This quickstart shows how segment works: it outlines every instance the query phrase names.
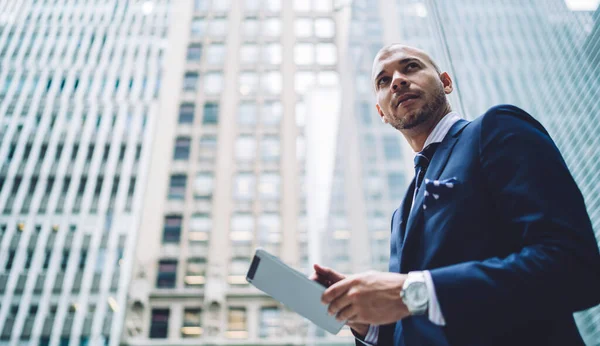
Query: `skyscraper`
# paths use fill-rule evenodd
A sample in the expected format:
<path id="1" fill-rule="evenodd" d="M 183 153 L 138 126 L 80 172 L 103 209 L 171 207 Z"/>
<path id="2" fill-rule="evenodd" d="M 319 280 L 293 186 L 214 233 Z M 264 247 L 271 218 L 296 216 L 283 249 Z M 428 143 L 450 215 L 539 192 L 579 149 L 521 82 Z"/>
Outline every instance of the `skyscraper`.
<path id="1" fill-rule="evenodd" d="M 142 212 L 122 343 L 128 345 L 232 344 L 302 344 L 318 342 L 310 336 L 306 321 L 249 285 L 245 279 L 255 247 L 262 247 L 309 275 L 309 213 L 307 209 L 309 175 L 306 165 L 306 119 L 310 114 L 333 117 L 327 107 L 319 108 L 321 97 L 339 86 L 336 22 L 331 1 L 236 0 L 232 1 L 195 0 L 173 2 L 173 13 L 178 15 L 169 34 L 169 50 L 166 56 L 164 89 L 161 95 L 161 110 L 153 143 L 145 201 Z M 338 105 L 340 100 L 328 99 L 329 103 Z"/>
<path id="2" fill-rule="evenodd" d="M 170 0 L 136 1 L 105 0 L 101 1 L 24 0 L 0 2 L 0 248 L 0 345 L 119 345 L 133 250 L 135 245 L 142 188 L 146 183 L 145 176 L 152 131 L 159 112 L 157 100 L 161 84 L 165 43 L 168 32 Z"/>

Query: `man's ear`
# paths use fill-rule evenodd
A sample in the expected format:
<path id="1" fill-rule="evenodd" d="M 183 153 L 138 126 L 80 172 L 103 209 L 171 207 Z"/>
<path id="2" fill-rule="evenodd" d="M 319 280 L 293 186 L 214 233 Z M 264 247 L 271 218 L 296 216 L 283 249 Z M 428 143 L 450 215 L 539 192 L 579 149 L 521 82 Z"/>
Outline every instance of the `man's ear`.
<path id="1" fill-rule="evenodd" d="M 450 76 L 447 72 L 444 72 L 440 74 L 440 79 L 443 85 L 445 94 L 450 94 L 453 90 L 453 84 L 452 80 Z"/>
<path id="2" fill-rule="evenodd" d="M 387 123 L 387 121 L 383 112 L 380 106 L 378 105 L 380 104 L 376 104 L 376 108 L 378 113 L 379 114 L 381 119 L 383 123 Z"/>

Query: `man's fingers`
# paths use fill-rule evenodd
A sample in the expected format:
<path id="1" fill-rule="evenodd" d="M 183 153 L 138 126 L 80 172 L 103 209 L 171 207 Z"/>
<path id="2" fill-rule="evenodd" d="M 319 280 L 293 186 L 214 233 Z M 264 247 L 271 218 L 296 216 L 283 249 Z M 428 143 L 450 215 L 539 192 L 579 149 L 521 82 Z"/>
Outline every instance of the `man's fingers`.
<path id="1" fill-rule="evenodd" d="M 343 279 L 332 285 L 323 293 L 322 298 L 322 303 L 329 304 L 337 298 L 342 295 L 346 293 L 350 288 L 352 284 L 351 279 Z"/>
<path id="2" fill-rule="evenodd" d="M 337 281 L 341 280 L 345 278 L 345 276 L 341 274 L 330 268 L 318 265 L 319 264 L 314 264 L 314 268 L 316 273 L 320 275 L 322 275 L 333 281 Z"/>
<path id="3" fill-rule="evenodd" d="M 330 315 L 335 316 L 348 307 L 351 306 L 351 301 L 347 295 L 348 294 L 343 294 L 331 302 L 328 307 L 328 312 Z"/>
<path id="4" fill-rule="evenodd" d="M 354 310 L 354 306 L 352 305 L 348 305 L 340 311 L 338 312 L 336 316 L 336 320 L 340 321 L 347 321 L 356 318 L 357 314 Z"/>

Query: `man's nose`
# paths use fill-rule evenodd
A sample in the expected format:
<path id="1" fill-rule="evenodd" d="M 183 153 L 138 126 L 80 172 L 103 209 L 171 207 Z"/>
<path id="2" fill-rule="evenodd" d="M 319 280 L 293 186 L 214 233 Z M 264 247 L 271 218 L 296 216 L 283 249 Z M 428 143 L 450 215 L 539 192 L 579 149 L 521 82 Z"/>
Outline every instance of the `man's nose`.
<path id="1" fill-rule="evenodd" d="M 409 86 L 409 82 L 403 74 L 395 72 L 393 78 L 392 87 L 393 91 L 397 91 L 399 89 L 405 88 Z"/>

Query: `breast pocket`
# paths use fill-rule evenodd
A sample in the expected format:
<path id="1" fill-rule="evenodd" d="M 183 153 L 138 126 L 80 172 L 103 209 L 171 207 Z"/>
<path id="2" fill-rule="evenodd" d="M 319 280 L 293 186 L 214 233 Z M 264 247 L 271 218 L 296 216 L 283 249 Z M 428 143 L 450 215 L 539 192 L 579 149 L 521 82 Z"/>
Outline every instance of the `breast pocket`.
<path id="1" fill-rule="evenodd" d="M 455 205 L 467 197 L 468 193 L 464 183 L 455 177 L 446 179 L 434 180 L 425 179 L 424 183 L 425 187 L 423 205 L 424 213 L 429 214 L 441 208 L 454 206 Z"/>

